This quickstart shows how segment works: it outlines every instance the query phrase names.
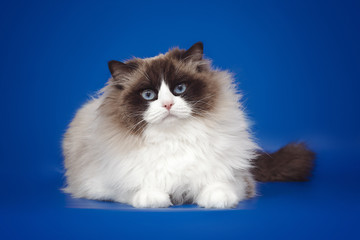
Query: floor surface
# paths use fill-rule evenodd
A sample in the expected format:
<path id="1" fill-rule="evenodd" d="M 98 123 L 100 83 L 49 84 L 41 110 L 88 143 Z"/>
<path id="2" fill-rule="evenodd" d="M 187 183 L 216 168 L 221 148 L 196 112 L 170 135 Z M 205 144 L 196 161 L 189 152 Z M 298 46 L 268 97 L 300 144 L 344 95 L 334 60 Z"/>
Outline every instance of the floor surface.
<path id="1" fill-rule="evenodd" d="M 60 174 L 56 173 L 37 179 L 33 179 L 22 184 L 23 189 L 6 189 L 10 194 L 6 197 L 1 199 L 0 235 L 2 239 L 65 239 L 69 238 L 90 239 L 237 239 L 262 239 L 266 238 L 277 239 L 355 239 L 360 237 L 359 222 L 360 210 L 359 169 L 352 169 L 345 166 L 330 166 L 325 162 L 335 162 L 330 158 L 348 158 L 355 162 L 359 160 L 358 155 L 343 156 L 335 154 L 319 154 L 317 163 L 312 180 L 308 182 L 284 183 L 258 183 L 259 196 L 240 203 L 237 208 L 229 210 L 211 210 L 200 208 L 194 205 L 177 206 L 165 209 L 136 209 L 127 205 L 109 202 L 103 202 L 81 199 L 74 199 L 59 190 L 63 180 Z"/>

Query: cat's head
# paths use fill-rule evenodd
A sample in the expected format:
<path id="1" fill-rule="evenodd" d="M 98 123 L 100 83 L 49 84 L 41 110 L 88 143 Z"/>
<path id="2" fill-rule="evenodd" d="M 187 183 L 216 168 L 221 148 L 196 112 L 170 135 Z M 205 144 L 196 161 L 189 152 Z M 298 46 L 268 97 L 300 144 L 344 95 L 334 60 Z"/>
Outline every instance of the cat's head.
<path id="1" fill-rule="evenodd" d="M 213 110 L 218 94 L 219 83 L 213 75 L 217 71 L 211 70 L 209 61 L 203 58 L 203 44 L 199 41 L 187 50 L 182 50 L 177 48 L 170 50 L 165 54 L 161 54 L 155 57 L 142 59 L 134 58 L 125 62 L 111 61 L 108 64 L 112 77 L 109 81 L 105 94 L 103 103 L 100 109 L 114 121 L 129 129 L 134 134 L 141 133 L 147 125 L 161 125 L 168 126 L 174 124 L 179 124 L 186 119 L 203 117 Z"/>

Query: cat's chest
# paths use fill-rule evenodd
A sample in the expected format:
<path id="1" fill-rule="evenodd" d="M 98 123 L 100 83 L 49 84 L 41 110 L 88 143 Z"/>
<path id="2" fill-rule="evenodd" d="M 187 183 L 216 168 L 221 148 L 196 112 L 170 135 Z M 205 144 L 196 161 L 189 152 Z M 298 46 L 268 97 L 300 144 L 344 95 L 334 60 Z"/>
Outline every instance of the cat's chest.
<path id="1" fill-rule="evenodd" d="M 206 150 L 194 143 L 179 141 L 166 141 L 161 144 L 149 145 L 142 149 L 141 153 L 142 157 L 139 156 L 141 162 L 139 165 L 142 169 L 144 173 L 142 176 L 146 186 L 146 182 L 154 183 L 158 186 L 169 191 L 175 186 L 184 186 L 191 183 L 200 173 L 200 171 L 208 166 L 205 151 Z"/>
<path id="2" fill-rule="evenodd" d="M 208 134 L 198 134 L 194 131 L 184 131 L 177 134 L 159 134 L 159 132 L 153 132 L 153 135 L 147 135 L 148 139 L 140 144 L 135 144 L 129 148 L 123 148 L 121 152 L 117 152 L 112 165 L 107 165 L 111 176 L 116 176 L 119 181 L 133 187 L 145 186 L 151 184 L 170 192 L 179 186 L 187 186 L 192 183 L 197 179 L 213 169 L 217 169 L 216 160 L 216 152 L 215 147 Z"/>
<path id="3" fill-rule="evenodd" d="M 167 131 L 163 131 L 160 129 L 154 129 L 147 132 L 147 140 L 139 153 L 144 156 L 153 164 L 166 164 L 169 166 L 173 166 L 178 169 L 182 167 L 186 167 L 188 165 L 199 164 L 207 158 L 212 153 L 213 149 L 211 138 L 209 133 L 212 132 L 203 125 L 196 122 L 186 122 L 188 123 L 181 126 L 181 127 L 170 129 Z"/>
<path id="4" fill-rule="evenodd" d="M 204 146 L 207 144 L 203 144 L 195 142 L 186 141 L 179 139 L 181 140 L 166 140 L 151 144 L 146 145 L 141 149 L 140 153 L 150 163 L 157 165 L 161 165 L 165 164 L 169 167 L 173 167 L 178 169 L 182 167 L 186 167 L 188 165 L 194 164 L 197 162 L 199 163 L 205 156 L 208 147 Z"/>

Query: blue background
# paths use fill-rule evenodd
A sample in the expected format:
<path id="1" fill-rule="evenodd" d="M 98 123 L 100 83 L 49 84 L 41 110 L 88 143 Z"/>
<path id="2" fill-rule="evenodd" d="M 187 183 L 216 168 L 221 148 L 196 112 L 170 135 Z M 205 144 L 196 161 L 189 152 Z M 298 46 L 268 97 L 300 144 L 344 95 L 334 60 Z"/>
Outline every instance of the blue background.
<path id="1" fill-rule="evenodd" d="M 338 239 L 359 238 L 360 190 L 359 185 L 360 157 L 360 88 L 360 1 L 306 1 L 148 1 L 144 2 L 118 1 L 26 1 L 4 1 L 0 3 L 0 95 L 1 111 L 0 130 L 1 134 L 0 157 L 0 239 L 43 238 L 49 239 L 74 237 L 91 239 L 160 238 L 215 238 L 230 239 L 263 238 L 294 239 L 315 238 Z M 186 206 L 163 210 L 137 210 L 122 204 L 73 199 L 59 191 L 64 182 L 62 165 L 61 144 L 62 135 L 78 108 L 97 90 L 103 86 L 109 76 L 106 62 L 112 59 L 124 60 L 133 56 L 150 57 L 176 46 L 187 48 L 197 41 L 204 41 L 206 56 L 212 59 L 215 66 L 234 72 L 243 94 L 247 112 L 254 123 L 254 133 L 263 149 L 275 150 L 290 141 L 299 140 L 305 141 L 319 154 L 312 181 L 304 183 L 259 183 L 259 197 L 240 203 L 237 209 L 220 211 L 200 209 L 194 206 Z"/>

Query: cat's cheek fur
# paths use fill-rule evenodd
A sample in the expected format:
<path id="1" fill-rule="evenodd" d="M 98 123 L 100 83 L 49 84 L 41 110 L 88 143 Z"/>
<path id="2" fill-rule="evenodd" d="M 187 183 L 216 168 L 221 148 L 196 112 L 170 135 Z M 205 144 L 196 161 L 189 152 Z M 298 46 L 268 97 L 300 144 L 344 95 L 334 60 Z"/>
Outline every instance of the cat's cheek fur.
<path id="1" fill-rule="evenodd" d="M 160 123 L 168 114 L 168 111 L 164 108 L 161 105 L 158 99 L 157 101 L 150 102 L 149 105 L 148 109 L 144 112 L 144 119 L 147 123 L 154 124 Z"/>
<path id="2" fill-rule="evenodd" d="M 145 111 L 144 115 L 144 119 L 147 123 L 154 124 L 164 123 L 165 124 L 173 123 L 175 119 L 185 119 L 191 116 L 191 111 L 192 113 L 191 107 L 180 97 L 175 97 L 171 100 L 173 101 L 173 105 L 169 112 L 165 107 L 163 107 L 162 99 L 160 99 L 150 102 L 149 105 L 148 109 Z M 166 119 L 167 117 L 166 121 L 162 121 Z"/>

